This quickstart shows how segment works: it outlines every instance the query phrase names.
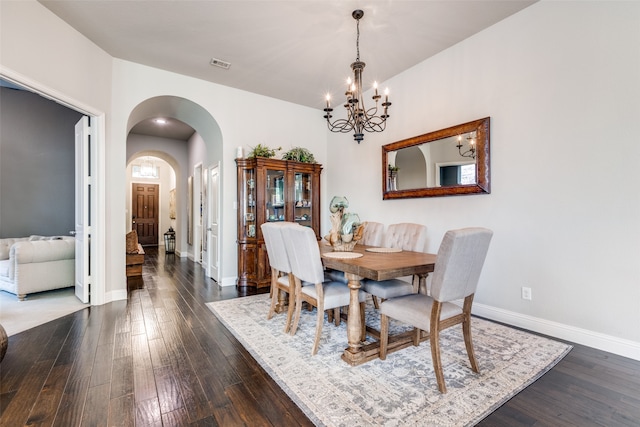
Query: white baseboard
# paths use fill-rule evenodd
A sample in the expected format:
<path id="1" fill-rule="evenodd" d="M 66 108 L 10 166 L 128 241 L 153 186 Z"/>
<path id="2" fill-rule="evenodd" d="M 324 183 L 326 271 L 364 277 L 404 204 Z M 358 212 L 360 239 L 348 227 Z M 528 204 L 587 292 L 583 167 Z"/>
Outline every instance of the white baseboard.
<path id="1" fill-rule="evenodd" d="M 237 277 L 224 277 L 226 278 L 222 278 L 219 283 L 219 286 L 224 287 L 231 286 L 235 286 L 237 281 Z"/>
<path id="2" fill-rule="evenodd" d="M 640 361 L 640 342 L 633 341 L 612 336 L 543 319 L 521 314 L 478 303 L 473 303 L 472 314 L 482 317 L 511 325 L 550 336 L 580 344 Z"/>
<path id="3" fill-rule="evenodd" d="M 119 290 L 114 290 L 106 293 L 105 296 L 105 303 L 109 303 L 115 301 L 122 300 L 126 300 L 128 296 L 127 295 L 127 290 L 125 289 L 117 289 Z"/>

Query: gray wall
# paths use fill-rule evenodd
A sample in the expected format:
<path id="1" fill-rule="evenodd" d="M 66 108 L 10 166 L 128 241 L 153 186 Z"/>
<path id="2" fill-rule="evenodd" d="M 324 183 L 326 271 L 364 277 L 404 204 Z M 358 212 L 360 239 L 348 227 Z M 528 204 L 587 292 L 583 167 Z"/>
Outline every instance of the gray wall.
<path id="1" fill-rule="evenodd" d="M 74 207 L 75 159 L 74 126 L 82 114 L 30 92 L 0 87 L 0 237 L 19 237 L 33 234 L 46 235 L 68 235 L 69 231 L 74 229 Z"/>

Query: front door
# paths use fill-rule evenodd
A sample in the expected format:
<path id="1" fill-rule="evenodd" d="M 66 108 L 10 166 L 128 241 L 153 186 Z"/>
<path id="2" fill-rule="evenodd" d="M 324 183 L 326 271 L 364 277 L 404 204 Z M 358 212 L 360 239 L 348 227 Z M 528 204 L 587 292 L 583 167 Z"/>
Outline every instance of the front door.
<path id="1" fill-rule="evenodd" d="M 132 230 L 136 230 L 139 243 L 144 246 L 153 245 L 158 245 L 159 197 L 158 198 L 159 184 L 132 183 Z"/>

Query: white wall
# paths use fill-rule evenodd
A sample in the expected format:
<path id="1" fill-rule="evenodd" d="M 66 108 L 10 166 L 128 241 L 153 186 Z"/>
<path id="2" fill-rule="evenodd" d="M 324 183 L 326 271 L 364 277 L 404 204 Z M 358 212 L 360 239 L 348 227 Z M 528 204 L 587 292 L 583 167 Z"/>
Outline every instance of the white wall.
<path id="1" fill-rule="evenodd" d="M 96 117 L 94 125 L 101 133 L 109 119 L 106 115 L 111 107 L 111 57 L 36 1 L 25 0 L 14 2 L 0 1 L 0 74 L 17 81 L 35 91 L 55 99 L 63 104 Z M 100 202 L 98 217 L 93 235 L 96 243 L 94 258 L 104 261 L 93 267 L 94 281 L 92 285 L 92 303 L 101 304 L 114 299 L 126 298 L 126 288 L 121 288 L 124 279 L 124 244 L 120 240 L 113 242 L 105 238 L 125 230 L 112 228 L 110 211 L 104 202 L 110 189 L 104 178 L 104 152 L 110 136 L 102 133 L 98 135 L 98 154 L 101 158 L 95 173 L 102 177 L 94 187 L 96 196 Z M 122 192 L 122 186 L 117 190 Z"/>
<path id="2" fill-rule="evenodd" d="M 359 146 L 344 135 L 330 135 L 327 195 L 346 195 L 351 203 L 350 210 L 359 213 L 361 218 L 387 223 L 409 221 L 424 224 L 429 228 L 428 251 L 436 251 L 445 230 L 469 226 L 486 226 L 495 232 L 476 297 L 478 313 L 640 359 L 640 176 L 635 172 L 640 156 L 637 129 L 640 118 L 640 2 L 540 2 L 382 84 L 391 89 L 391 118 L 386 132 L 367 136 Z M 491 115 L 491 166 L 492 194 L 484 195 L 382 201 L 380 145 Z M 532 287 L 533 301 L 521 300 L 521 286 Z M 358 159 L 358 167 L 344 168 L 344 158 Z"/>
<path id="3" fill-rule="evenodd" d="M 3 68 L 20 73 L 37 83 L 60 93 L 64 98 L 76 100 L 100 111 L 107 112 L 110 106 L 111 57 L 35 0 L 0 1 L 0 62 Z"/>

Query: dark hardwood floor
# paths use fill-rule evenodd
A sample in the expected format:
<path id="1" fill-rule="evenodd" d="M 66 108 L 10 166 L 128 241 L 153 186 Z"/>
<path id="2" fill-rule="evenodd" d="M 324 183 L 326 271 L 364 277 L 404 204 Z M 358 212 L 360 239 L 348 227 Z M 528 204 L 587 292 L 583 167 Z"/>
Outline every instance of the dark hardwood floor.
<path id="1" fill-rule="evenodd" d="M 204 277 L 203 270 L 189 261 L 148 249 L 142 279 L 130 282 L 129 299 L 86 309 L 10 337 L 8 351 L 0 366 L 0 425 L 9 427 L 26 425 L 57 426 L 307 426 L 312 424 L 299 409 L 211 313 L 204 303 L 241 296 L 235 288 L 219 288 L 215 282 Z M 553 369 L 482 421 L 482 426 L 640 426 L 640 362 L 575 344 L 574 349 Z"/>

